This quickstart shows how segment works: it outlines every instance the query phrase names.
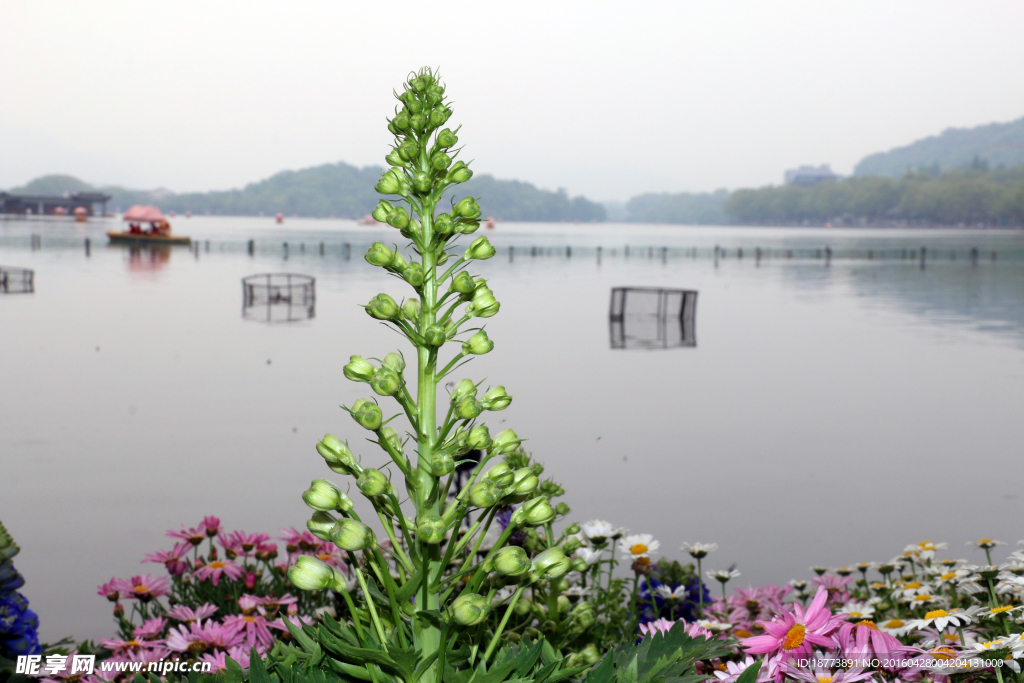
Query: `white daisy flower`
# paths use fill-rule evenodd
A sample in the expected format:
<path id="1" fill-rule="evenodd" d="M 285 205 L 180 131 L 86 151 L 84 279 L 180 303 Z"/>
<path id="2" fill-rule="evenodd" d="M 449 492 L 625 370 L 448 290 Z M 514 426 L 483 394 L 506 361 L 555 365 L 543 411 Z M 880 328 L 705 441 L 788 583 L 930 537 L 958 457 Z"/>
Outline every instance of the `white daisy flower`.
<path id="1" fill-rule="evenodd" d="M 593 565 L 604 559 L 604 550 L 594 550 L 584 547 L 579 547 L 573 554 L 574 557 L 584 559 L 588 565 Z"/>
<path id="2" fill-rule="evenodd" d="M 970 547 L 976 547 L 982 549 L 991 549 L 997 546 L 1006 545 L 1005 542 L 996 540 L 989 538 L 983 538 L 972 542 L 967 542 L 966 545 Z"/>
<path id="3" fill-rule="evenodd" d="M 847 619 L 854 621 L 870 620 L 874 614 L 875 608 L 869 604 L 856 601 L 849 601 L 836 614 L 845 613 Z"/>
<path id="4" fill-rule="evenodd" d="M 609 522 L 597 519 L 586 522 L 581 525 L 581 532 L 591 541 L 595 543 L 600 544 L 605 542 L 612 537 L 614 529 Z"/>
<path id="5" fill-rule="evenodd" d="M 907 622 L 897 618 L 893 618 L 883 622 L 876 622 L 877 628 L 882 631 L 894 636 L 900 636 L 913 629 L 913 626 Z"/>
<path id="6" fill-rule="evenodd" d="M 930 541 L 923 541 L 919 543 L 910 545 L 905 548 L 905 552 L 915 553 L 923 559 L 933 559 L 936 550 L 948 548 L 948 543 L 934 543 Z"/>
<path id="7" fill-rule="evenodd" d="M 950 624 L 957 627 L 969 624 L 973 621 L 972 615 L 965 610 L 953 610 L 953 612 L 949 612 L 944 609 L 937 609 L 926 613 L 925 618 L 914 620 L 907 624 L 914 629 L 923 629 L 934 624 L 934 626 L 937 630 L 942 631 Z"/>
<path id="8" fill-rule="evenodd" d="M 656 594 L 666 600 L 673 601 L 686 599 L 687 595 L 686 585 L 681 585 L 674 589 L 664 585 L 660 585 L 655 588 Z"/>
<path id="9" fill-rule="evenodd" d="M 710 553 L 718 549 L 717 543 L 697 543 L 691 544 L 687 543 L 683 543 L 680 549 L 687 552 L 696 559 L 701 559 Z"/>
<path id="10" fill-rule="evenodd" d="M 651 554 L 657 551 L 660 546 L 660 542 L 654 539 L 652 535 L 648 534 L 638 534 L 634 535 L 626 536 L 618 541 L 618 547 L 620 551 L 631 556 L 631 559 L 649 558 Z"/>
<path id="11" fill-rule="evenodd" d="M 701 627 L 716 633 L 725 632 L 731 629 L 733 625 L 731 623 L 712 620 L 700 620 L 696 623 Z"/>
<path id="12" fill-rule="evenodd" d="M 561 592 L 562 595 L 572 598 L 582 598 L 587 596 L 591 593 L 591 589 L 580 587 L 582 586 L 570 586 L 569 588 Z"/>
<path id="13" fill-rule="evenodd" d="M 728 570 L 714 570 L 706 572 L 707 576 L 720 582 L 724 583 L 732 579 L 740 576 L 742 574 L 737 570 Z"/>

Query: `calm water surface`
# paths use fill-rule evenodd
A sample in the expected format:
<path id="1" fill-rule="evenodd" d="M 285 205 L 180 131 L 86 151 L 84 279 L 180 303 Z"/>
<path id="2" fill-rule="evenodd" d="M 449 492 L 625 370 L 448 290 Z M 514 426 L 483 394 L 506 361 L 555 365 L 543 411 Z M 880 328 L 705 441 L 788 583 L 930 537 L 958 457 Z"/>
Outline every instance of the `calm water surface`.
<path id="1" fill-rule="evenodd" d="M 738 563 L 742 585 L 808 576 L 808 566 L 888 559 L 912 541 L 950 541 L 950 556 L 981 560 L 962 544 L 983 535 L 1013 542 L 1024 536 L 1020 493 L 1024 464 L 1024 239 L 1020 232 L 898 231 L 501 224 L 491 235 L 500 255 L 480 265 L 503 307 L 486 325 L 497 348 L 459 373 L 505 386 L 516 399 L 507 411 L 491 415 L 492 432 L 511 425 L 564 488 L 575 519 L 602 518 L 658 538 L 670 558 L 684 541 L 718 542 L 710 569 Z M 144 554 L 169 545 L 162 532 L 216 513 L 229 527 L 261 532 L 302 525 L 309 514 L 299 495 L 313 477 L 331 476 L 312 446 L 327 431 L 361 444 L 362 432 L 337 406 L 365 395 L 365 387 L 344 380 L 341 370 L 351 354 L 378 356 L 402 347 L 400 339 L 357 308 L 380 290 L 405 296 L 398 283 L 362 261 L 359 247 L 346 262 L 339 246 L 397 237 L 388 230 L 341 221 L 178 218 L 175 230 L 212 243 L 209 251 L 178 249 L 162 256 L 105 245 L 104 224 L 0 222 L 0 264 L 35 269 L 35 293 L 0 295 L 0 516 L 24 549 L 17 562 L 48 639 L 110 635 L 109 603 L 94 594 L 98 582 L 162 567 L 138 564 Z M 651 351 L 609 348 L 608 294 L 615 285 L 698 289 L 696 347 Z M 315 318 L 273 326 L 243 319 L 240 278 L 258 272 L 298 272 L 317 277 Z M 871 260 L 751 259 L 751 248 L 819 248 L 960 250 L 956 261 Z M 650 258 L 638 246 L 746 248 L 747 258 Z M 574 246 L 573 257 L 517 253 L 510 263 L 507 246 Z M 973 264 L 962 255 L 973 246 L 1002 255 Z M 369 446 L 360 450 L 371 464 L 383 459 Z M 29 249 L 32 232 L 43 235 L 42 249 Z M 245 253 L 249 238 L 257 240 L 255 256 Z M 92 234 L 91 256 L 80 246 Z M 600 264 L 591 248 L 604 246 Z"/>

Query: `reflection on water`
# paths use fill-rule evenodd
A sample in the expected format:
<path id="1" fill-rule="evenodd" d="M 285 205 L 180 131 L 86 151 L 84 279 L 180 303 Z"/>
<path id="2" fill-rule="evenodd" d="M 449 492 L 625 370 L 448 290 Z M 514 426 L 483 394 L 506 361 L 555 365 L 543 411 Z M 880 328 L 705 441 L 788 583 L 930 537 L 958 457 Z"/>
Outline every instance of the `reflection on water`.
<path id="1" fill-rule="evenodd" d="M 242 317 L 247 320 L 271 323 L 297 322 L 315 318 L 315 278 L 306 275 L 287 273 L 266 273 L 248 276 L 242 279 L 243 293 L 243 308 Z"/>
<path id="2" fill-rule="evenodd" d="M 30 269 L 19 268 L 15 267 L 0 266 L 0 293 L 8 294 L 21 293 L 34 293 L 34 271 Z"/>
<path id="3" fill-rule="evenodd" d="M 695 327 L 695 318 L 697 291 L 687 290 L 641 287 L 617 287 L 612 289 L 609 319 L 612 349 L 660 349 L 696 346 Z"/>
<path id="4" fill-rule="evenodd" d="M 127 247 L 127 264 L 129 272 L 140 274 L 155 273 L 163 269 L 170 260 L 172 247 L 168 245 L 133 245 Z"/>

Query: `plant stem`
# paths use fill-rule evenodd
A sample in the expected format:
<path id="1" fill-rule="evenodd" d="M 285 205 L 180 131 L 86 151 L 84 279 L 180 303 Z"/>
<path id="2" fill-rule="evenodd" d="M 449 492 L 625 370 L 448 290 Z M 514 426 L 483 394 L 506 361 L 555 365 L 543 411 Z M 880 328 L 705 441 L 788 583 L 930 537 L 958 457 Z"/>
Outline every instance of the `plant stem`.
<path id="1" fill-rule="evenodd" d="M 486 663 L 496 647 L 511 615 L 523 591 L 524 587 L 520 586 L 510 601 L 495 633 L 483 656 L 482 661 Z"/>

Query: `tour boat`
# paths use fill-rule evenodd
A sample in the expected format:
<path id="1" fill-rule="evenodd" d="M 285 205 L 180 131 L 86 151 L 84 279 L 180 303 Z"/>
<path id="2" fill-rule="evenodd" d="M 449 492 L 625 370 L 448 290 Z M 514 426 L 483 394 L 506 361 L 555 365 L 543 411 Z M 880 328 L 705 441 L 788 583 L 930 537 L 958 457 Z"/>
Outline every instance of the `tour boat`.
<path id="1" fill-rule="evenodd" d="M 171 234 L 171 226 L 158 208 L 151 206 L 133 205 L 123 215 L 123 220 L 129 223 L 129 231 L 106 231 L 111 242 L 142 244 L 182 244 L 187 245 L 192 242 L 188 236 L 176 236 Z M 144 223 L 150 223 L 150 229 L 144 229 L 140 226 Z"/>

